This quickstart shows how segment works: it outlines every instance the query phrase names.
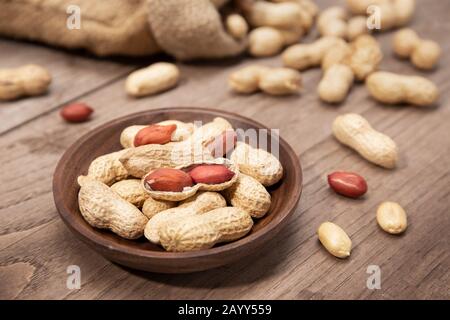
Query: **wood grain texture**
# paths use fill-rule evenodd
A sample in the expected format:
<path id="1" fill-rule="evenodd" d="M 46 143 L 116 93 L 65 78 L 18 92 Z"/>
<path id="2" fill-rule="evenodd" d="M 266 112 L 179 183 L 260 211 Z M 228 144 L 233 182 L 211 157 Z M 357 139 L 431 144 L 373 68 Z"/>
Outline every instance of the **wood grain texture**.
<path id="1" fill-rule="evenodd" d="M 0 286 L 8 298 L 92 299 L 198 299 L 218 298 L 255 299 L 300 299 L 349 298 L 366 299 L 433 298 L 450 299 L 450 132 L 449 128 L 450 56 L 444 53 L 439 69 L 431 72 L 419 72 L 407 62 L 393 57 L 390 45 L 392 32 L 379 34 L 385 56 L 381 69 L 408 74 L 421 74 L 438 84 L 441 94 L 439 106 L 430 110 L 404 106 L 383 106 L 371 100 L 362 84 L 355 86 L 346 102 L 338 106 L 329 106 L 318 101 L 316 89 L 321 74 L 317 68 L 303 73 L 305 88 L 301 96 L 271 97 L 260 93 L 249 96 L 235 95 L 228 90 L 226 80 L 229 72 L 256 61 L 250 58 L 235 59 L 218 62 L 179 64 L 183 79 L 177 88 L 154 97 L 136 100 L 126 97 L 123 89 L 125 76 L 113 74 L 114 82 L 93 67 L 103 63 L 121 69 L 113 61 L 84 58 L 89 70 L 76 67 L 71 71 L 106 81 L 101 87 L 87 82 L 82 90 L 75 82 L 51 109 L 42 109 L 42 99 L 55 99 L 56 92 L 39 99 L 27 99 L 0 106 L 1 113 L 10 107 L 9 117 L 2 113 L 2 127 L 11 128 L 1 135 L 0 142 L 2 167 L 0 189 Z M 181 275 L 163 275 L 133 271 L 110 263 L 74 237 L 58 217 L 52 200 L 51 183 L 54 167 L 66 148 L 85 132 L 117 117 L 135 112 L 174 105 L 208 107 L 235 112 L 254 119 L 272 128 L 280 128 L 280 133 L 299 155 L 303 165 L 304 185 L 302 200 L 289 225 L 262 250 L 234 264 L 197 274 Z M 376 129 L 390 135 L 400 147 L 400 166 L 392 171 L 371 165 L 349 149 L 339 145 L 331 135 L 331 123 L 336 116 L 346 112 L 357 112 L 367 118 Z M 450 49 L 449 1 L 421 0 L 411 26 L 422 35 L 438 41 L 447 53 Z M 317 241 L 316 228 L 325 220 L 333 221 L 345 229 L 352 239 L 354 247 L 351 257 L 343 261 L 330 256 Z M 333 170 L 353 170 L 364 176 L 369 184 L 368 194 L 361 200 L 346 199 L 333 193 L 327 186 L 326 175 Z M 386 234 L 376 225 L 375 212 L 378 204 L 386 200 L 398 201 L 406 210 L 410 224 L 405 234 L 399 237 Z M 76 97 L 92 105 L 96 111 L 91 122 L 75 125 L 64 124 L 59 117 L 56 108 L 72 98 L 73 90 L 79 90 Z M 64 58 L 73 54 L 29 44 L 13 43 L 18 49 L 14 57 L 14 63 L 43 62 L 54 54 Z M 367 265 L 379 265 L 382 273 L 381 291 L 366 289 Z M 66 269 L 69 265 L 78 265 L 81 269 L 81 290 L 68 290 Z M 264 65 L 281 65 L 279 57 L 257 60 Z M 68 66 L 56 64 L 54 72 L 66 75 Z M 334 1 L 318 1 L 323 8 Z M 0 46 L 10 46 L 10 41 L 0 40 Z M 1 50 L 2 61 L 7 58 Z"/>

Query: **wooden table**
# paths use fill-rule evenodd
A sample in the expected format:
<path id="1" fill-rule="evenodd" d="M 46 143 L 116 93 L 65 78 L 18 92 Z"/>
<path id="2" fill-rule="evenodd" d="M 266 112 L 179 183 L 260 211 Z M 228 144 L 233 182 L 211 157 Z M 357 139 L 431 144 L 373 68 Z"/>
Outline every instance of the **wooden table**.
<path id="1" fill-rule="evenodd" d="M 316 87 L 321 75 L 318 69 L 304 72 L 304 91 L 300 96 L 274 97 L 262 94 L 243 96 L 230 93 L 225 80 L 230 72 L 255 61 L 249 58 L 239 58 L 223 61 L 179 64 L 183 78 L 178 88 L 156 96 L 137 100 L 126 97 L 124 90 L 125 77 L 133 70 L 158 59 L 103 59 L 29 43 L 0 39 L 0 67 L 10 67 L 32 62 L 43 65 L 51 71 L 54 79 L 49 95 L 0 104 L 1 161 L 0 208 L 0 297 L 20 299 L 160 299 L 319 299 L 328 298 L 349 299 L 450 298 L 450 109 L 449 102 L 450 80 L 450 56 L 444 53 L 440 66 L 436 71 L 424 73 L 416 70 L 407 62 L 393 58 L 390 45 L 392 32 L 379 34 L 385 56 L 380 68 L 408 74 L 420 74 L 436 82 L 442 92 L 438 108 L 418 108 L 407 106 L 383 106 L 370 99 L 363 85 L 355 86 L 346 102 L 340 106 L 322 104 L 317 98 Z M 111 263 L 86 246 L 67 229 L 57 214 L 52 197 L 52 175 L 57 162 L 68 146 L 88 131 L 119 116 L 150 109 L 171 106 L 202 106 L 235 112 L 281 130 L 281 136 L 287 140 L 299 155 L 304 171 L 304 190 L 300 204 L 289 225 L 262 251 L 232 265 L 200 273 L 184 275 L 151 274 L 130 270 Z M 392 137 L 399 144 L 401 159 L 397 170 L 387 170 L 371 165 L 351 150 L 340 145 L 331 135 L 331 123 L 336 116 L 348 112 L 357 112 L 367 118 L 376 128 Z M 420 1 L 412 26 L 422 35 L 437 40 L 447 53 L 450 48 L 450 24 L 448 17 L 450 1 Z M 340 260 L 328 254 L 317 241 L 316 228 L 327 219 L 343 227 L 352 239 L 354 248 L 350 259 Z M 366 177 L 370 186 L 368 195 L 362 200 L 352 200 L 336 195 L 326 184 L 326 174 L 339 169 L 356 171 Z M 400 203 L 408 213 L 409 227 L 403 236 L 392 236 L 383 232 L 376 224 L 375 213 L 378 203 L 390 199 Z M 95 108 L 95 115 L 90 122 L 74 125 L 64 123 L 58 115 L 60 107 L 72 101 L 84 101 Z M 81 290 L 69 290 L 66 285 L 68 265 L 78 265 L 81 269 Z M 369 290 L 366 285 L 368 265 L 378 265 L 381 270 L 381 290 Z M 257 61 L 263 64 L 276 66 L 281 64 L 279 57 Z"/>

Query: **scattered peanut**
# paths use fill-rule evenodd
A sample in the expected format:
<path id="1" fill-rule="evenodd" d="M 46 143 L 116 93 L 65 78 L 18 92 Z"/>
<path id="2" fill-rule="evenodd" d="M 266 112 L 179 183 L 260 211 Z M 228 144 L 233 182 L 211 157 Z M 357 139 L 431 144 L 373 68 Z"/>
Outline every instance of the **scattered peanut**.
<path id="1" fill-rule="evenodd" d="M 228 81 L 231 88 L 237 92 L 242 93 L 253 93 L 259 90 L 259 82 L 262 75 L 270 69 L 264 66 L 256 65 L 251 65 L 240 69 L 234 72 L 229 76 Z"/>
<path id="2" fill-rule="evenodd" d="M 261 218 L 269 211 L 271 203 L 271 196 L 260 182 L 253 178 L 242 173 L 240 173 L 236 182 L 230 187 L 222 192 L 225 197 L 230 204 L 235 207 L 240 208 L 248 212 L 253 218 Z"/>
<path id="3" fill-rule="evenodd" d="M 89 224 L 94 227 L 104 229 L 108 229 L 120 236 L 127 239 L 137 239 L 143 235 L 145 226 L 148 220 L 135 206 L 123 199 L 106 185 L 101 182 L 85 176 L 79 176 L 78 181 L 80 188 L 78 199 L 79 207 L 82 215 Z"/>
<path id="4" fill-rule="evenodd" d="M 299 92 L 302 86 L 302 81 L 301 74 L 295 70 L 286 68 L 269 68 L 256 65 L 252 65 L 239 70 L 231 74 L 229 78 L 229 84 L 233 90 L 242 93 L 253 93 L 259 89 L 271 95 L 282 95 L 293 94 Z"/>
<path id="5" fill-rule="evenodd" d="M 392 202 L 384 202 L 377 208 L 377 221 L 380 227 L 385 231 L 391 234 L 399 234 L 405 231 L 407 227 L 407 218 L 406 214 L 404 210 L 398 203 Z"/>
<path id="6" fill-rule="evenodd" d="M 51 75 L 46 69 L 37 65 L 31 64 L 29 65 L 25 65 L 17 68 L 5 69 L 0 69 L 0 101 L 5 100 L 3 101 L 11 100 L 26 96 L 35 96 L 43 94 L 46 92 L 51 82 Z"/>
<path id="7" fill-rule="evenodd" d="M 239 40 L 244 39 L 248 32 L 248 25 L 244 18 L 240 15 L 235 13 L 236 14 L 231 14 L 227 17 L 225 22 L 226 28 L 229 34 L 236 39 Z"/>
<path id="8" fill-rule="evenodd" d="M 399 56 L 403 58 L 410 58 L 412 63 L 419 69 L 429 70 L 434 68 L 438 62 L 442 52 L 439 44 L 434 41 L 422 39 L 418 36 L 416 32 L 409 28 L 405 28 L 396 32 L 393 39 L 393 44 L 394 52 Z"/>
<path id="9" fill-rule="evenodd" d="M 276 29 L 271 27 L 259 27 L 252 30 L 249 34 L 249 53 L 256 57 L 263 57 L 272 56 L 280 52 L 284 45 L 284 39 L 282 33 Z"/>
<path id="10" fill-rule="evenodd" d="M 352 69 L 348 66 L 344 64 L 334 64 L 324 71 L 324 75 L 319 84 L 318 89 L 318 94 L 321 99 L 326 102 L 331 103 L 339 103 L 345 100 L 351 87 L 354 80 L 354 75 Z"/>
<path id="11" fill-rule="evenodd" d="M 139 208 L 141 208 L 146 200 L 149 196 L 142 187 L 140 179 L 125 179 L 127 180 L 122 180 L 115 183 L 111 186 L 111 190 L 117 193 L 121 197 L 125 200 Z"/>
<path id="12" fill-rule="evenodd" d="M 337 225 L 333 223 L 329 222 L 323 222 L 317 230 L 319 239 L 322 244 L 327 250 L 331 254 L 339 258 L 346 258 L 350 256 L 352 245 L 351 240 L 344 230 Z"/>
<path id="13" fill-rule="evenodd" d="M 334 172 L 327 177 L 329 185 L 335 192 L 350 198 L 357 198 L 363 196 L 367 191 L 367 184 L 364 178 L 359 175 L 355 173 L 349 172 L 338 171 Z"/>
<path id="14" fill-rule="evenodd" d="M 125 168 L 119 160 L 119 158 L 125 154 L 126 150 L 122 150 L 120 151 L 111 153 L 100 156 L 92 161 L 89 167 L 88 172 L 88 176 L 101 182 L 105 183 L 106 185 L 110 185 L 117 181 L 119 181 L 127 178 L 129 174 Z"/>
<path id="15" fill-rule="evenodd" d="M 254 1 L 249 9 L 246 13 L 247 18 L 250 24 L 255 27 L 267 26 L 284 29 L 289 29 L 295 27 L 298 23 L 302 21 L 302 9 L 298 3 L 291 2 L 275 3 L 264 1 Z"/>
<path id="16" fill-rule="evenodd" d="M 168 251 L 180 252 L 207 249 L 212 247 L 216 244 L 222 242 L 227 242 L 239 239 L 248 233 L 251 229 L 253 225 L 253 221 L 248 213 L 242 209 L 231 207 L 218 208 L 201 215 L 195 215 L 189 216 L 181 221 L 174 221 L 163 223 L 159 229 L 159 234 L 161 245 Z"/>
<path id="17" fill-rule="evenodd" d="M 159 229 L 162 224 L 166 222 L 179 220 L 181 221 L 186 217 L 191 215 L 202 214 L 209 211 L 226 206 L 226 201 L 219 193 L 213 192 L 200 192 L 195 195 L 181 202 L 178 207 L 161 211 L 151 216 L 149 221 L 146 226 L 144 234 L 147 239 L 155 244 L 159 244 Z"/>
<path id="18" fill-rule="evenodd" d="M 238 142 L 236 147 L 231 156 L 231 160 L 235 163 L 239 165 L 240 172 L 252 177 L 265 186 L 270 186 L 278 182 L 283 177 L 283 167 L 277 158 L 270 153 L 262 149 L 257 149 L 243 142 Z"/>
<path id="19" fill-rule="evenodd" d="M 290 68 L 301 70 L 307 69 L 307 68 L 319 66 L 322 62 L 322 60 L 327 51 L 340 43 L 345 41 L 337 37 L 327 36 L 319 39 L 312 43 L 308 44 L 297 44 L 289 47 L 282 53 L 282 58 L 284 65 Z"/>
<path id="20" fill-rule="evenodd" d="M 321 64 L 322 69 L 325 71 L 333 65 L 338 64 L 344 64 L 348 65 L 350 55 L 352 54 L 352 48 L 346 41 L 341 41 L 336 43 L 337 44 L 328 50 L 327 50 L 322 59 Z"/>
<path id="21" fill-rule="evenodd" d="M 349 61 L 348 64 L 352 70 L 355 76 L 356 80 L 362 81 L 369 75 L 373 72 L 377 70 L 378 66 L 382 59 L 383 55 L 380 47 L 377 41 L 373 36 L 369 35 L 361 35 L 356 38 L 351 44 L 352 53 L 349 57 Z"/>
<path id="22" fill-rule="evenodd" d="M 179 69 L 173 64 L 164 62 L 160 62 L 151 65 L 148 67 L 133 72 L 128 77 L 125 84 L 126 92 L 130 95 L 136 97 L 140 97 L 155 94 L 169 89 L 173 87 L 178 83 L 179 77 Z"/>
<path id="23" fill-rule="evenodd" d="M 349 19 L 347 23 L 347 36 L 346 34 L 347 39 L 351 41 L 363 34 L 365 34 L 369 33 L 369 29 L 367 27 L 367 18 L 364 16 L 354 16 Z"/>
<path id="24" fill-rule="evenodd" d="M 259 82 L 259 88 L 264 92 L 273 95 L 286 95 L 298 93 L 302 87 L 302 79 L 301 75 L 297 70 L 286 68 L 273 68 L 270 72 L 264 73 Z"/>
<path id="25" fill-rule="evenodd" d="M 149 219 L 150 219 L 158 213 L 176 206 L 176 202 L 162 200 L 158 200 L 151 198 L 153 197 L 148 197 L 143 204 L 142 209 L 142 213 Z M 142 187 L 141 185 L 140 183 L 140 187 Z"/>
<path id="26" fill-rule="evenodd" d="M 333 133 L 337 140 L 355 150 L 363 157 L 367 160 L 380 166 L 391 169 L 395 167 L 398 158 L 397 147 L 394 141 L 386 135 L 383 134 L 373 129 L 368 122 L 368 121 L 358 114 L 348 113 L 337 117 L 334 121 L 332 127 Z"/>
<path id="27" fill-rule="evenodd" d="M 347 37 L 347 13 L 345 9 L 339 6 L 333 6 L 329 7 L 321 12 L 317 20 L 317 25 L 319 32 L 322 36 L 333 36 L 343 38 Z"/>
<path id="28" fill-rule="evenodd" d="M 418 76 L 409 76 L 386 72 L 375 72 L 368 77 L 366 81 L 366 86 L 371 96 L 382 103 L 391 104 L 407 103 L 418 106 L 430 106 L 436 103 L 439 97 L 439 93 L 435 84 L 429 80 Z"/>
<path id="29" fill-rule="evenodd" d="M 60 114 L 62 118 L 68 122 L 78 123 L 81 122 L 87 121 L 94 110 L 86 104 L 82 103 L 74 103 L 65 106 L 61 109 Z"/>
<path id="30" fill-rule="evenodd" d="M 379 11 L 379 15 L 373 16 L 373 18 L 380 18 L 380 29 L 384 31 L 397 27 L 405 26 L 411 20 L 415 10 L 415 0 L 347 0 L 347 5 L 351 12 L 356 15 L 364 15 L 367 13 L 375 13 L 367 10 L 370 6 L 375 5 Z"/>

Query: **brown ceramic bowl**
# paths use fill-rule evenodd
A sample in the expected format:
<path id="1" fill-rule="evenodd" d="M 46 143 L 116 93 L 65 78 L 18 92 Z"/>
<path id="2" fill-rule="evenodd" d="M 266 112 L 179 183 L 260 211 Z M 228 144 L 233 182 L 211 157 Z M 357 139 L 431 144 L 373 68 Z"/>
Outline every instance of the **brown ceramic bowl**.
<path id="1" fill-rule="evenodd" d="M 294 212 L 300 199 L 302 188 L 302 172 L 298 157 L 289 145 L 281 137 L 279 151 L 280 159 L 285 171 L 285 175 L 279 183 L 269 188 L 272 199 L 271 209 L 266 216 L 255 221 L 252 231 L 245 237 L 234 242 L 218 245 L 210 249 L 191 252 L 178 253 L 166 252 L 160 247 L 147 241 L 144 237 L 138 240 L 126 240 L 106 230 L 102 230 L 91 227 L 82 217 L 79 210 L 77 197 L 79 189 L 77 182 L 77 176 L 87 173 L 88 166 L 93 159 L 101 155 L 121 149 L 119 138 L 121 131 L 128 126 L 138 124 L 148 124 L 170 119 L 175 119 L 188 122 L 196 121 L 209 122 L 215 117 L 224 117 L 236 128 L 248 129 L 253 128 L 258 129 L 266 127 L 250 119 L 234 114 L 216 110 L 196 108 L 165 108 L 137 113 L 120 118 L 105 124 L 86 134 L 70 147 L 59 161 L 53 177 L 53 191 L 56 207 L 61 217 L 68 227 L 82 240 L 109 260 L 135 269 L 163 273 L 184 273 L 204 270 L 228 264 L 256 251 L 279 232 Z"/>

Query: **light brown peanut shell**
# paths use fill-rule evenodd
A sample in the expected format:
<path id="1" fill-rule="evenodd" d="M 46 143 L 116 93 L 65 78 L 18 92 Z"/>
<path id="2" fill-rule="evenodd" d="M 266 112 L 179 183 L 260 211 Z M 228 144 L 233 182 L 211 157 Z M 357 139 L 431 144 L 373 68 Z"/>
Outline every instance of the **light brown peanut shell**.
<path id="1" fill-rule="evenodd" d="M 130 95 L 136 97 L 140 97 L 155 94 L 169 89 L 175 86 L 178 82 L 180 75 L 179 70 L 175 64 L 164 62 L 159 62 L 133 72 L 127 77 L 125 85 L 126 92 Z"/>
<path id="2" fill-rule="evenodd" d="M 142 207 L 146 199 L 150 197 L 145 191 L 142 187 L 140 179 L 127 179 L 116 182 L 112 185 L 111 189 L 124 199 L 139 208 Z"/>
<path id="3" fill-rule="evenodd" d="M 263 73 L 260 79 L 259 87 L 262 91 L 272 95 L 283 95 L 294 94 L 300 92 L 302 85 L 302 78 L 300 73 L 296 70 L 288 68 L 274 68 L 267 72 Z"/>
<path id="4" fill-rule="evenodd" d="M 194 130 L 193 134 L 184 142 L 194 148 L 200 147 L 204 147 L 224 132 L 228 130 L 233 130 L 232 125 L 225 119 L 221 117 L 217 117 L 212 120 L 214 121 L 209 122 Z"/>
<path id="5" fill-rule="evenodd" d="M 382 103 L 393 104 L 407 103 L 418 106 L 431 106 L 435 104 L 439 97 L 438 89 L 434 83 L 427 79 L 419 76 L 410 76 L 381 71 L 371 74 L 366 81 L 366 86 L 371 96 Z"/>
<path id="6" fill-rule="evenodd" d="M 348 64 L 353 71 L 355 76 L 356 80 L 362 81 L 370 74 L 377 70 L 378 66 L 382 59 L 383 55 L 380 47 L 377 41 L 373 36 L 366 34 L 359 36 L 351 43 L 352 53 L 349 57 Z"/>
<path id="7" fill-rule="evenodd" d="M 146 238 L 153 243 L 159 244 L 159 229 L 162 224 L 169 221 L 181 221 L 191 215 L 202 214 L 217 208 L 226 207 L 226 201 L 219 193 L 207 191 L 205 192 L 199 192 L 195 195 L 181 202 L 178 207 L 162 211 L 151 217 L 145 228 L 145 232 L 144 233 Z"/>
<path id="8" fill-rule="evenodd" d="M 121 156 L 125 154 L 127 150 L 122 150 L 115 152 L 111 153 L 100 156 L 93 160 L 89 167 L 88 172 L 88 176 L 99 181 L 104 183 L 109 186 L 110 185 L 117 181 L 119 181 L 127 178 L 129 174 L 126 169 L 119 160 Z"/>
<path id="9" fill-rule="evenodd" d="M 26 96 L 35 96 L 40 95 L 46 92 L 52 80 L 50 73 L 44 68 L 40 66 L 31 64 L 16 68 L 6 69 L 0 69 L 0 100 L 11 100 Z"/>
<path id="10" fill-rule="evenodd" d="M 348 113 L 337 117 L 334 121 L 332 127 L 333 133 L 337 140 L 355 150 L 365 159 L 382 167 L 391 169 L 394 168 L 397 162 L 398 156 L 397 146 L 393 140 L 386 135 L 379 132 L 372 128 L 368 121 L 360 115 L 352 113 Z"/>
<path id="11" fill-rule="evenodd" d="M 253 218 L 261 218 L 269 211 L 271 203 L 271 197 L 263 185 L 255 179 L 247 175 L 240 173 L 236 183 L 226 190 L 222 191 L 222 193 L 229 203 L 234 207 L 240 208 L 248 212 Z"/>
<path id="12" fill-rule="evenodd" d="M 152 170 L 160 168 L 174 168 L 180 166 L 187 165 L 193 162 L 205 161 L 213 159 L 209 150 L 203 148 L 202 146 L 198 145 L 191 146 L 191 144 L 185 141 L 181 143 L 161 145 L 155 144 L 145 145 L 133 148 L 123 150 L 124 152 L 120 158 L 120 161 L 128 173 L 132 176 L 137 178 L 141 178 Z"/>
<path id="13" fill-rule="evenodd" d="M 292 28 L 302 22 L 302 9 L 298 4 L 293 2 L 273 3 L 266 1 L 256 1 L 252 3 L 251 7 L 246 16 L 251 26 L 257 27 L 266 26 L 287 29 Z"/>
<path id="14" fill-rule="evenodd" d="M 282 33 L 276 29 L 271 27 L 259 27 L 252 30 L 249 34 L 249 43 L 248 50 L 251 55 L 257 57 L 265 57 L 272 56 L 278 54 L 282 50 L 284 43 L 284 39 Z"/>
<path id="15" fill-rule="evenodd" d="M 213 247 L 216 243 L 234 241 L 246 235 L 251 229 L 253 225 L 253 221 L 248 213 L 241 209 L 232 207 L 226 207 L 213 210 L 201 215 L 195 215 L 187 217 L 182 221 L 167 222 L 162 225 L 159 230 L 160 241 L 162 246 L 168 251 L 181 252 L 207 249 Z"/>
<path id="16" fill-rule="evenodd" d="M 165 210 L 175 207 L 178 203 L 170 201 L 158 200 L 154 199 L 149 196 L 144 202 L 142 207 L 142 211 L 145 216 L 150 219 L 158 213 Z M 142 187 L 139 180 L 140 187 L 142 188 Z"/>
<path id="17" fill-rule="evenodd" d="M 321 100 L 330 103 L 339 103 L 345 100 L 352 85 L 354 80 L 354 75 L 352 70 L 349 66 L 342 64 L 334 64 L 324 71 L 323 77 L 320 82 L 318 88 L 318 94 Z"/>
<path id="18" fill-rule="evenodd" d="M 123 199 L 116 193 L 103 183 L 86 176 L 79 176 L 78 181 L 80 188 L 78 197 L 78 201 L 81 214 L 84 218 L 91 226 L 102 229 L 108 229 L 120 236 L 127 239 L 137 239 L 143 235 L 145 226 L 148 220 L 135 206 Z"/>
<path id="19" fill-rule="evenodd" d="M 263 73 L 269 71 L 267 70 L 271 70 L 267 67 L 259 65 L 251 65 L 240 69 L 231 73 L 228 79 L 229 86 L 235 91 L 241 93 L 247 93 L 245 94 L 253 93 L 259 90 L 259 82 L 261 77 Z"/>
<path id="20" fill-rule="evenodd" d="M 319 39 L 312 43 L 306 44 L 296 44 L 289 47 L 282 53 L 283 64 L 287 67 L 300 70 L 304 70 L 308 68 L 320 66 L 323 58 L 327 51 L 340 43 L 345 42 L 343 39 L 336 37 L 330 36 L 326 36 Z"/>
<path id="21" fill-rule="evenodd" d="M 249 27 L 246 21 L 241 15 L 234 13 L 235 14 L 231 14 L 226 18 L 225 23 L 226 28 L 228 33 L 234 38 L 238 40 L 245 38 L 248 32 Z"/>
<path id="22" fill-rule="evenodd" d="M 240 172 L 252 177 L 265 186 L 270 186 L 278 182 L 283 177 L 283 168 L 279 160 L 274 156 L 268 152 L 262 149 L 253 148 L 253 147 L 243 142 L 238 142 L 230 158 L 232 162 L 238 164 Z"/>
<path id="23" fill-rule="evenodd" d="M 225 165 L 230 171 L 234 172 L 234 176 L 228 181 L 218 184 L 212 184 L 198 183 L 190 187 L 185 188 L 182 192 L 162 191 L 158 191 L 152 190 L 146 185 L 145 181 L 147 174 L 142 178 L 141 183 L 146 192 L 153 198 L 158 200 L 177 201 L 181 201 L 193 196 L 199 191 L 221 191 L 229 187 L 235 183 L 238 178 L 239 172 L 239 167 L 235 164 L 229 160 L 225 158 L 218 158 L 208 161 L 194 162 L 189 164 L 176 167 L 176 169 L 187 169 L 192 166 L 199 164 L 216 164 Z M 150 174 L 151 172 L 147 173 Z"/>
<path id="24" fill-rule="evenodd" d="M 322 11 L 319 16 L 317 20 L 317 26 L 319 31 L 322 36 L 334 36 L 344 38 L 347 36 L 347 14 L 346 10 L 342 7 L 338 6 L 331 6 Z"/>

